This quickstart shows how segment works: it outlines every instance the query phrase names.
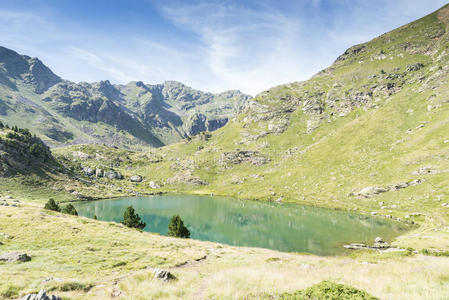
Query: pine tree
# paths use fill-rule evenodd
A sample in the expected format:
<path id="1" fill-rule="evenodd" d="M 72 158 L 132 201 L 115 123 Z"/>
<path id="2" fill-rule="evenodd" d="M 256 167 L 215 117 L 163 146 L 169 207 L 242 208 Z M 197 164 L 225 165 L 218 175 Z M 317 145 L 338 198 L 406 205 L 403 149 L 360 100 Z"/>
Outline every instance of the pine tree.
<path id="1" fill-rule="evenodd" d="M 186 226 L 184 224 L 182 220 L 179 215 L 174 215 L 170 221 L 169 225 L 168 226 L 168 236 L 178 237 L 183 238 L 188 238 L 190 237 L 190 233 Z"/>
<path id="2" fill-rule="evenodd" d="M 124 215 L 124 219 L 121 223 L 128 227 L 140 229 L 143 229 L 146 225 L 146 223 L 142 221 L 139 215 L 137 214 L 132 206 L 130 206 L 125 210 Z"/>
<path id="3" fill-rule="evenodd" d="M 63 208 L 61 212 L 64 213 L 72 215 L 78 216 L 78 214 L 75 208 L 72 204 L 69 204 Z"/>
<path id="4" fill-rule="evenodd" d="M 59 206 L 55 201 L 53 198 L 50 198 L 46 204 L 45 204 L 44 208 L 50 210 L 60 212 L 61 210 Z"/>

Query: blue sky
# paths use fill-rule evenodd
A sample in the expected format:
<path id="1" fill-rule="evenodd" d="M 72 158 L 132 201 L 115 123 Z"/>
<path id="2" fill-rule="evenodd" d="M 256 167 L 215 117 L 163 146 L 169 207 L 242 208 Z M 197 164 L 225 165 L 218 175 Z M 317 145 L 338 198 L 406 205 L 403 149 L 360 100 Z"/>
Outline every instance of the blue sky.
<path id="1" fill-rule="evenodd" d="M 355 44 L 367 41 L 383 33 L 421 17 L 443 6 L 447 2 L 440 0 L 263 0 L 207 0 L 189 1 L 165 0 L 0 0 L 0 45 L 31 56 L 37 56 L 57 74 L 68 80 L 90 82 L 108 79 L 114 83 L 124 83 L 134 80 L 140 80 L 152 84 L 160 83 L 166 80 L 176 80 L 205 91 L 218 92 L 230 89 L 238 89 L 253 95 L 276 85 L 306 79 L 330 64 L 347 48 Z"/>

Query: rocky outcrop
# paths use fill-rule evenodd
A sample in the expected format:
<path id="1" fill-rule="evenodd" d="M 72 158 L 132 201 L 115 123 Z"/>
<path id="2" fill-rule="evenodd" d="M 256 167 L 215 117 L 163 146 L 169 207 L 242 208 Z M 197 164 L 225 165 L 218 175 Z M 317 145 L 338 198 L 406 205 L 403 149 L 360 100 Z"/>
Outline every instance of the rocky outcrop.
<path id="1" fill-rule="evenodd" d="M 32 58 L 28 56 L 19 54 L 12 50 L 0 46 L 0 74 L 7 78 L 9 77 L 17 80 L 21 80 L 26 84 L 32 87 L 36 93 L 41 94 L 56 84 L 62 81 L 61 78 L 56 75 L 37 58 Z M 13 84 L 12 81 L 9 83 Z"/>
<path id="2" fill-rule="evenodd" d="M 342 246 L 347 249 L 356 250 L 362 249 L 379 250 L 384 250 L 390 248 L 390 245 L 386 242 L 380 237 L 376 237 L 375 241 L 374 239 L 374 244 L 371 246 L 364 244 L 358 243 L 354 243 L 347 245 Z"/>
<path id="3" fill-rule="evenodd" d="M 0 261 L 9 262 L 26 262 L 31 260 L 31 257 L 25 253 L 17 252 L 12 252 L 10 253 L 5 253 L 1 255 L 0 256 Z"/>
<path id="4" fill-rule="evenodd" d="M 395 191 L 409 187 L 418 185 L 424 182 L 424 180 L 422 179 L 417 179 L 408 182 L 404 182 L 391 185 L 383 187 L 366 187 L 357 192 L 349 194 L 351 195 L 349 196 L 357 196 L 365 198 L 370 198 L 382 193 L 384 193 L 390 191 Z"/>
<path id="5" fill-rule="evenodd" d="M 220 156 L 219 164 L 224 167 L 228 167 L 232 165 L 236 165 L 244 163 L 248 163 L 255 166 L 259 166 L 268 163 L 270 159 L 262 155 L 259 151 L 243 150 L 237 150 L 235 151 L 225 152 Z"/>
<path id="6" fill-rule="evenodd" d="M 19 300 L 62 300 L 62 298 L 58 296 L 54 295 L 48 296 L 50 295 L 47 295 L 45 290 L 41 290 L 38 294 L 29 294 L 20 298 Z"/>
<path id="7" fill-rule="evenodd" d="M 18 173 L 23 173 L 38 172 L 44 170 L 50 170 L 58 165 L 54 159 L 50 150 L 40 139 L 34 136 L 26 129 L 15 128 L 15 130 L 5 129 L 0 129 L 0 177 L 8 177 Z"/>

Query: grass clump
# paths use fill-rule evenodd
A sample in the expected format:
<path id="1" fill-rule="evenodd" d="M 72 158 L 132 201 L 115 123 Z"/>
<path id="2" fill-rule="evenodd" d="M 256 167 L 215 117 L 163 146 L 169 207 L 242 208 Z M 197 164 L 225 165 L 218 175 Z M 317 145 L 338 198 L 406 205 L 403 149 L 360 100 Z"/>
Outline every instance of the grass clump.
<path id="1" fill-rule="evenodd" d="M 302 290 L 292 293 L 287 293 L 280 295 L 279 299 L 288 300 L 312 300 L 318 299 L 337 300 L 373 300 L 378 299 L 364 291 L 349 286 L 328 281 L 324 281 L 304 290 Z"/>
<path id="2" fill-rule="evenodd" d="M 174 215 L 170 221 L 169 225 L 168 226 L 168 236 L 183 238 L 190 238 L 190 232 L 184 224 L 182 220 L 179 215 Z"/>
<path id="3" fill-rule="evenodd" d="M 146 225 L 146 223 L 142 221 L 139 215 L 137 214 L 132 206 L 130 206 L 125 210 L 124 214 L 124 218 L 122 222 L 121 223 L 128 227 L 133 228 L 141 229 L 142 230 Z"/>
<path id="4" fill-rule="evenodd" d="M 7 299 L 14 298 L 18 297 L 20 289 L 19 287 L 12 285 L 7 285 L 7 286 L 3 288 L 0 292 L 0 297 L 3 299 Z"/>
<path id="5" fill-rule="evenodd" d="M 48 289 L 48 291 L 54 291 L 56 290 L 64 292 L 77 291 L 89 292 L 88 291 L 94 286 L 91 284 L 87 284 L 79 282 L 67 282 L 62 284 Z"/>
<path id="6" fill-rule="evenodd" d="M 449 251 L 448 251 L 430 250 L 425 248 L 421 250 L 422 254 L 429 256 L 449 257 Z"/>
<path id="7" fill-rule="evenodd" d="M 44 207 L 45 209 L 59 212 L 61 211 L 61 209 L 58 204 L 58 202 L 57 204 L 53 198 L 50 198 L 47 203 L 46 203 Z"/>

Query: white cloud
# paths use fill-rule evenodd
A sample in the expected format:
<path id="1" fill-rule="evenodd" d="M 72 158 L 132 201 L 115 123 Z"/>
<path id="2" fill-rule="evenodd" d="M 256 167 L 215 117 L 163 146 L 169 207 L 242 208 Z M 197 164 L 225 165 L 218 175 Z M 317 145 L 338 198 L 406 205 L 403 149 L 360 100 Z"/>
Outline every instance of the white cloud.
<path id="1" fill-rule="evenodd" d="M 39 57 L 56 73 L 64 78 L 75 81 L 96 81 L 108 79 L 117 83 L 125 83 L 131 80 L 140 80 L 153 84 L 168 80 L 178 80 L 201 90 L 218 92 L 228 89 L 238 89 L 253 94 L 279 84 L 306 79 L 328 65 L 347 48 L 354 44 L 363 42 L 421 16 L 445 4 L 442 0 L 413 1 L 409 0 L 389 1 L 385 0 L 371 1 L 340 0 L 284 1 L 266 0 L 237 2 L 227 1 L 201 1 L 189 2 L 168 0 L 164 2 L 153 2 L 167 21 L 175 26 L 176 35 L 164 37 L 165 32 L 149 38 L 146 31 L 138 28 L 118 34 L 111 30 L 84 27 L 76 22 L 71 23 L 70 18 L 59 20 L 50 15 L 35 11 L 13 11 L 0 8 L 0 44 L 27 55 Z"/>

